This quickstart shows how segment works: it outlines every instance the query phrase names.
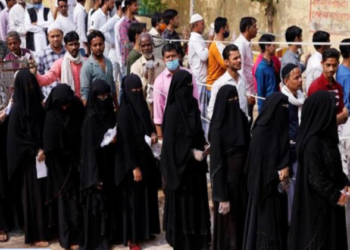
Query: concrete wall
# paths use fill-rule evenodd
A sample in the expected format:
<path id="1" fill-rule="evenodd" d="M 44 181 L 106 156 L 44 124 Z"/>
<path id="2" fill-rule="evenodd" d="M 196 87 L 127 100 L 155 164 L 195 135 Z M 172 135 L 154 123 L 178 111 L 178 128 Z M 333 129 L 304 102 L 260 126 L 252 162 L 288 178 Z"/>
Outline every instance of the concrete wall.
<path id="1" fill-rule="evenodd" d="M 216 17 L 221 16 L 228 18 L 230 27 L 231 33 L 235 32 L 239 35 L 239 22 L 242 17 L 247 16 L 254 16 L 258 21 L 258 25 L 259 31 L 267 32 L 267 20 L 265 13 L 266 4 L 257 2 L 251 2 L 251 0 L 195 0 L 195 12 L 201 14 L 204 18 L 206 22 L 207 28 L 206 32 L 208 32 L 210 23 L 214 21 Z M 282 35 L 277 41 L 284 41 L 284 33 L 286 28 L 292 25 L 297 25 L 303 29 L 303 38 L 305 42 L 311 42 L 313 32 L 311 31 L 310 18 L 311 1 L 315 2 L 318 0 L 279 0 L 279 3 L 275 5 L 277 12 L 274 18 L 274 33 Z M 190 0 L 165 0 L 169 8 L 173 8 L 179 11 L 181 26 L 188 25 L 189 21 Z M 343 0 L 335 1 L 329 0 L 324 2 L 328 2 L 329 6 L 324 6 L 328 11 L 349 13 L 350 9 L 347 5 L 337 6 L 333 3 L 338 2 L 347 3 L 347 0 Z M 341 32 L 343 35 L 331 35 L 331 42 L 339 42 L 343 39 L 350 36 L 350 32 Z M 314 50 L 312 46 L 304 46 L 303 48 L 305 52 L 313 52 Z M 338 24 L 350 28 L 350 22 L 341 22 Z M 327 27 L 335 27 L 333 26 L 327 25 L 323 27 L 325 31 L 332 33 L 332 30 L 327 30 Z M 333 21 L 331 17 L 328 15 L 327 20 Z M 334 45 L 332 46 L 338 49 L 339 45 Z M 321 7 L 319 6 L 314 6 L 313 9 Z M 257 41 L 260 35 L 254 40 Z"/>

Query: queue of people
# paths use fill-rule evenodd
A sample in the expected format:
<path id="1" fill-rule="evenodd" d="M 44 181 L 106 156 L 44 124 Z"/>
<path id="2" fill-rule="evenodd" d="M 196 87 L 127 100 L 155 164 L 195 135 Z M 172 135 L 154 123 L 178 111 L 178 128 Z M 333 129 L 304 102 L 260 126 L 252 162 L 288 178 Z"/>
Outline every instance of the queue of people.
<path id="1" fill-rule="evenodd" d="M 38 0 L 33 0 L 33 7 L 18 0 L 4 18 L 9 20 L 3 59 L 12 62 L 14 68 L 19 68 L 14 77 L 14 91 L 0 112 L 0 242 L 7 242 L 11 231 L 24 232 L 24 243 L 46 248 L 55 237 L 63 249 L 108 249 L 114 244 L 121 243 L 133 250 L 141 249 L 140 242 L 153 240 L 163 229 L 167 243 L 175 250 L 238 250 L 279 250 L 322 249 L 347 250 L 347 240 L 345 207 L 350 196 L 349 167 L 349 142 L 340 142 L 339 136 L 349 136 L 349 91 L 348 77 L 350 45 L 342 44 L 338 50 L 327 45 L 315 45 L 316 52 L 303 63 L 300 59 L 300 45 L 290 44 L 281 61 L 275 55 L 274 35 L 266 34 L 259 39 L 260 54 L 254 64 L 251 42 L 257 35 L 258 21 L 253 17 L 242 17 L 239 26 L 241 34 L 232 44 L 224 45 L 231 31 L 226 18 L 218 16 L 214 23 L 214 36 L 210 42 L 204 40 L 205 20 L 200 14 L 193 14 L 189 21 L 191 32 L 183 31 L 186 43 L 168 41 L 180 38 L 176 30 L 179 26 L 178 11 L 170 9 L 154 15 L 149 34 L 145 23 L 137 21 L 138 0 L 97 0 L 88 15 L 83 8 L 85 1 L 78 1 L 72 13 L 69 9 L 70 1 L 62 0 L 57 1 L 59 17 L 54 20 L 55 15 Z M 302 29 L 291 25 L 285 32 L 286 42 L 302 42 Z M 313 36 L 313 42 L 330 42 L 330 34 L 318 30 Z M 158 197 L 159 188 L 165 197 L 163 223 L 161 227 Z M 27 60 L 36 65 L 30 69 L 21 69 L 18 60 Z M 213 206 L 209 206 L 207 173 L 211 181 Z M 308 81 L 304 95 L 302 78 L 304 72 Z M 255 117 L 253 111 L 257 99 L 259 115 Z M 156 146 L 160 151 L 160 157 L 155 155 Z M 189 69 L 185 64 L 187 54 Z M 340 65 L 340 53 L 344 59 Z"/>

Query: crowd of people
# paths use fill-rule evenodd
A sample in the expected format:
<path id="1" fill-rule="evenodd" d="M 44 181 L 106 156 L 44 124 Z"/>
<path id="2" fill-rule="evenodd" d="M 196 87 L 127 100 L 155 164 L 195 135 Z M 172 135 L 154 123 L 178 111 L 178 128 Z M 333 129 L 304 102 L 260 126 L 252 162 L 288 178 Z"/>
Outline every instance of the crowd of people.
<path id="1" fill-rule="evenodd" d="M 276 56 L 275 36 L 266 33 L 259 38 L 260 55 L 253 61 L 252 40 L 257 37 L 258 23 L 254 17 L 243 17 L 239 24 L 240 35 L 230 42 L 230 28 L 226 17 L 215 18 L 208 40 L 204 40 L 205 22 L 200 14 L 191 15 L 189 24 L 190 32 L 184 28 L 182 41 L 176 30 L 180 24 L 177 10 L 169 9 L 153 15 L 151 29 L 137 20 L 138 0 L 95 0 L 92 8 L 87 14 L 84 0 L 57 0 L 58 14 L 43 6 L 41 0 L 34 0 L 31 6 L 23 0 L 7 0 L 0 14 L 0 58 L 11 63 L 14 70 L 14 83 L 0 82 L 1 95 L 0 112 L 0 242 L 9 241 L 9 232 L 24 233 L 24 243 L 46 248 L 55 237 L 62 248 L 73 250 L 95 250 L 108 249 L 114 244 L 121 243 L 133 250 L 141 249 L 140 242 L 153 240 L 163 229 L 167 243 L 176 250 L 286 250 L 314 249 L 348 250 L 345 207 L 350 196 L 349 165 L 350 142 L 338 139 L 350 136 L 349 110 L 350 106 L 350 39 L 343 40 L 338 50 L 330 47 L 330 33 L 317 30 L 313 35 L 315 54 L 305 56 L 305 62 L 301 62 L 303 36 L 301 27 L 291 26 L 284 32 L 288 48 L 281 59 Z M 161 189 L 165 197 L 163 225 L 160 225 L 158 193 Z M 211 182 L 213 206 L 209 206 L 207 173 Z M 24 60 L 31 65 L 30 69 L 22 69 Z M 257 100 L 258 117 L 253 116 Z M 304 87 L 302 74 L 307 77 Z M 213 209 L 213 222 L 209 214 Z"/>

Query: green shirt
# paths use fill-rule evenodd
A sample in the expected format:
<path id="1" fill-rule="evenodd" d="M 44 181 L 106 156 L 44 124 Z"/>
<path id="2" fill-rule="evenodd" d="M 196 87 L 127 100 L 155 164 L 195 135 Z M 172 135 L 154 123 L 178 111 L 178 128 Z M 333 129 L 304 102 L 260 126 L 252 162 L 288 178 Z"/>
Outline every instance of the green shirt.
<path id="1" fill-rule="evenodd" d="M 130 74 L 131 66 L 143 55 L 134 49 L 132 49 L 129 54 L 127 61 L 127 74 L 128 76 Z"/>

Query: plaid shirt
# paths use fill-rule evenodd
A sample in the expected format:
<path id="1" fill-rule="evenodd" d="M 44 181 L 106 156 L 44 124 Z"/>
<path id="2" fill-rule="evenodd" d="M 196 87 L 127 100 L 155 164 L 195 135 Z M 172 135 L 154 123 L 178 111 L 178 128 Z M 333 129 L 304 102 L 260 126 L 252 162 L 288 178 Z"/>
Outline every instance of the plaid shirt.
<path id="1" fill-rule="evenodd" d="M 139 21 L 135 19 L 132 21 L 128 19 L 129 18 L 125 16 L 125 17 L 121 24 L 120 25 L 119 31 L 120 37 L 120 48 L 122 55 L 122 62 L 125 64 L 129 54 L 130 50 L 134 47 L 134 43 L 129 42 L 128 33 L 128 29 L 131 25 L 133 23 L 138 23 Z"/>
<path id="2" fill-rule="evenodd" d="M 62 47 L 61 51 L 58 55 L 55 51 L 53 51 L 50 45 L 48 45 L 45 49 L 37 53 L 36 52 L 35 60 L 38 66 L 38 72 L 42 75 L 49 71 L 53 63 L 58 59 L 62 57 L 63 57 L 66 52 L 66 51 L 62 45 Z M 41 88 L 46 100 L 52 89 L 56 86 L 59 80 L 58 78 L 57 81 L 56 81 L 50 85 Z"/>

